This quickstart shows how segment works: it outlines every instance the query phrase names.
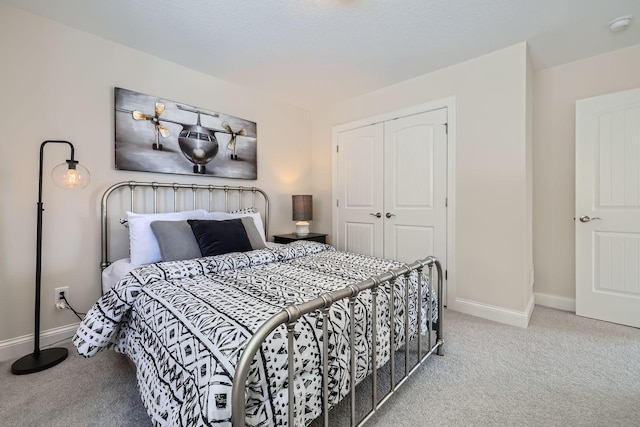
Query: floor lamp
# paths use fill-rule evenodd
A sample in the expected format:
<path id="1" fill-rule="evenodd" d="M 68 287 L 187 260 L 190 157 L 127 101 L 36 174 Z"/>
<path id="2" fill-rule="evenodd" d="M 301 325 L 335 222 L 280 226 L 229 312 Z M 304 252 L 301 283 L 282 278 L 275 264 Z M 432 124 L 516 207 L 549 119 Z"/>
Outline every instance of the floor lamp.
<path id="1" fill-rule="evenodd" d="M 12 373 L 18 375 L 38 372 L 54 366 L 64 360 L 69 352 L 66 348 L 56 348 L 40 349 L 40 314 L 41 292 L 41 263 L 42 241 L 42 217 L 43 211 L 42 194 L 43 162 L 44 147 L 49 143 L 66 144 L 70 147 L 71 154 L 70 159 L 54 168 L 51 175 L 54 182 L 58 187 L 72 189 L 81 189 L 87 187 L 90 177 L 89 172 L 74 159 L 74 147 L 69 141 L 51 140 L 45 140 L 40 147 L 39 170 L 39 186 L 37 208 L 37 242 L 35 292 L 35 319 L 34 342 L 34 351 L 13 363 L 11 369 Z"/>

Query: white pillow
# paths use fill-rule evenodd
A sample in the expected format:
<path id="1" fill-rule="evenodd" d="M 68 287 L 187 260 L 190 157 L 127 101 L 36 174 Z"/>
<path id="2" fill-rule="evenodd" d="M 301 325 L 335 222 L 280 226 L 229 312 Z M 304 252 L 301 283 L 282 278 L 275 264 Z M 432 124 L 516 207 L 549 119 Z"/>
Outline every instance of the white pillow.
<path id="1" fill-rule="evenodd" d="M 109 291 L 116 283 L 137 266 L 131 263 L 130 258 L 116 260 L 105 268 L 102 272 L 102 284 L 103 294 Z"/>
<path id="2" fill-rule="evenodd" d="M 244 217 L 250 217 L 252 218 L 259 233 L 264 243 L 266 243 L 265 231 L 260 212 L 235 213 L 217 212 L 209 212 L 206 219 L 215 220 L 221 220 L 234 219 Z"/>
<path id="3" fill-rule="evenodd" d="M 158 242 L 150 226 L 151 222 L 160 220 L 163 221 L 195 219 L 206 219 L 207 215 L 207 211 L 202 208 L 197 210 L 168 213 L 148 214 L 143 214 L 127 212 L 127 218 L 129 230 L 130 242 L 130 256 L 132 264 L 141 265 L 160 262 L 162 259 Z"/>

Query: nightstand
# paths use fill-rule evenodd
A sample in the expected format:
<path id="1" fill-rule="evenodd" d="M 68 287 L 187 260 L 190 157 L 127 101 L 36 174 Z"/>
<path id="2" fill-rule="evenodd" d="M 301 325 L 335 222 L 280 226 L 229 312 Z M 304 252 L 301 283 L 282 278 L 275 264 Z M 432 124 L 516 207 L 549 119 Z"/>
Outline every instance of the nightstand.
<path id="1" fill-rule="evenodd" d="M 315 233 L 311 233 L 304 235 L 299 235 L 292 233 L 290 234 L 274 235 L 274 243 L 290 243 L 295 241 L 302 240 L 314 241 L 322 243 L 326 243 L 327 234 Z"/>

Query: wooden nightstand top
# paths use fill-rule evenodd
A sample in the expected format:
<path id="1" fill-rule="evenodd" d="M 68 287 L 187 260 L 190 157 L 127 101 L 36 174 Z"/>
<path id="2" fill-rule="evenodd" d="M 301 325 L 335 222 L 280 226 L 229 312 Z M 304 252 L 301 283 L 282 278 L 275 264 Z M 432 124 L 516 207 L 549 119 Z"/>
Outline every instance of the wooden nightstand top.
<path id="1" fill-rule="evenodd" d="M 289 243 L 300 240 L 317 241 L 317 242 L 326 243 L 327 234 L 317 233 L 309 233 L 305 235 L 298 235 L 294 233 L 286 234 L 274 235 L 274 243 Z"/>

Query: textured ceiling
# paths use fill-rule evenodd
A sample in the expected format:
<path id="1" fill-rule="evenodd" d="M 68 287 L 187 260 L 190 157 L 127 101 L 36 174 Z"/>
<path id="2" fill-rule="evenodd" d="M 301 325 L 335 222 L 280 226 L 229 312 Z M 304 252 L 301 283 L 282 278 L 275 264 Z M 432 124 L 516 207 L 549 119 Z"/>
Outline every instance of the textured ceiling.
<path id="1" fill-rule="evenodd" d="M 312 109 L 415 77 L 523 41 L 528 41 L 535 69 L 545 68 L 640 43 L 640 0 L 234 0 L 0 0 L 5 3 L 228 81 L 261 91 L 296 105 Z M 634 15 L 635 19 L 625 32 L 609 33 L 606 24 L 620 15 Z"/>

